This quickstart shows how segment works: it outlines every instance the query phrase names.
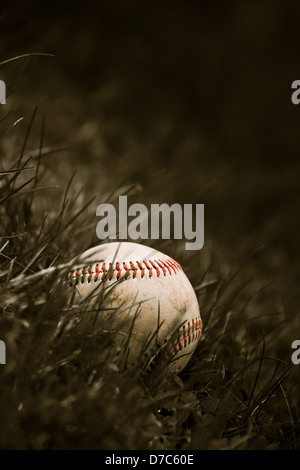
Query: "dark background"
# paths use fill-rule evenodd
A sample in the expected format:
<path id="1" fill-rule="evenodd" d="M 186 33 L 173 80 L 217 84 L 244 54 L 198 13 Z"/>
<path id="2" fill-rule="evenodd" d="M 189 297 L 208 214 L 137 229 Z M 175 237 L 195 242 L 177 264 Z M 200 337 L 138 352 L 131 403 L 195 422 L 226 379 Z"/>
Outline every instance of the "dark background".
<path id="1" fill-rule="evenodd" d="M 133 196 L 133 201 L 154 202 L 205 203 L 206 248 L 212 242 L 212 251 L 238 265 L 245 256 L 262 245 L 266 245 L 253 262 L 254 273 L 277 280 L 280 287 L 289 280 L 285 301 L 296 305 L 299 264 L 298 222 L 300 188 L 299 137 L 300 109 L 291 103 L 291 83 L 299 77 L 299 4 L 294 1 L 230 1 L 226 2 L 170 1 L 159 2 L 129 1 L 98 2 L 89 1 L 72 3 L 10 2 L 6 8 L 2 2 L 0 55 L 2 60 L 30 52 L 52 53 L 55 57 L 30 57 L 2 65 L 0 71 L 7 84 L 12 115 L 8 119 L 12 124 L 18 116 L 17 105 L 23 104 L 24 130 L 36 104 L 46 116 L 45 140 L 48 145 L 74 146 L 72 152 L 55 157 L 56 178 L 66 181 L 74 168 L 78 170 L 78 179 L 87 182 L 87 191 L 104 193 L 125 183 L 139 184 L 144 189 Z"/>

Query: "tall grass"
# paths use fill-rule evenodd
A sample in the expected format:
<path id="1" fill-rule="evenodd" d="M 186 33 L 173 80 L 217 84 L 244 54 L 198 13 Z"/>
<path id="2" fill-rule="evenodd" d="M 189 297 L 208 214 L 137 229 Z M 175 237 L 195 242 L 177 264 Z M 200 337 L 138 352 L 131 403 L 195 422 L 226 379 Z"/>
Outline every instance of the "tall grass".
<path id="1" fill-rule="evenodd" d="M 180 255 L 179 261 L 188 274 L 197 294 L 204 324 L 204 332 L 194 355 L 185 370 L 178 377 L 156 367 L 146 375 L 142 370 L 125 368 L 120 361 L 123 351 L 115 346 L 111 335 L 100 322 L 96 323 L 92 312 L 69 307 L 66 292 L 66 279 L 72 257 L 96 243 L 94 213 L 90 208 L 96 197 L 87 193 L 84 187 L 78 188 L 75 173 L 60 189 L 55 172 L 49 172 L 52 156 L 65 150 L 45 146 L 45 121 L 36 108 L 25 129 L 16 131 L 2 117 L 0 131 L 7 145 L 1 147 L 0 192 L 0 339 L 5 341 L 7 349 L 7 364 L 0 367 L 0 448 L 8 449 L 299 449 L 299 386 L 297 380 L 297 367 L 291 364 L 289 346 L 284 340 L 296 325 L 293 314 L 282 310 L 269 311 L 269 301 L 274 292 L 272 285 L 265 285 L 249 277 L 247 263 L 255 261 L 256 253 L 249 254 L 236 270 L 210 244 L 207 250 L 208 263 L 205 269 L 183 250 L 178 250 L 174 241 L 165 248 Z M 15 134 L 24 136 L 21 142 L 15 140 Z"/>

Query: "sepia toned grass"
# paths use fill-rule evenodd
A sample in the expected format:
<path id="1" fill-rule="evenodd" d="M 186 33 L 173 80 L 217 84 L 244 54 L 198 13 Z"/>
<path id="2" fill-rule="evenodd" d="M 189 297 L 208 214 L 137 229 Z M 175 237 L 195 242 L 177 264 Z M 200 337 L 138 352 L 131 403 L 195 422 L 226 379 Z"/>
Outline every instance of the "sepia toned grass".
<path id="1" fill-rule="evenodd" d="M 0 367 L 0 449 L 299 449 L 299 372 L 290 360 L 290 338 L 297 326 L 296 314 L 279 308 L 270 309 L 271 301 L 277 296 L 272 281 L 253 276 L 252 266 L 263 247 L 248 251 L 238 266 L 231 266 L 218 248 L 218 240 L 207 241 L 202 264 L 196 255 L 186 252 L 178 242 L 155 242 L 155 246 L 177 258 L 190 279 L 197 295 L 204 326 L 203 335 L 189 364 L 179 376 L 168 373 L 159 364 L 147 373 L 141 368 L 126 367 L 122 361 L 124 350 L 114 344 L 113 335 L 93 312 L 81 308 L 70 308 L 66 283 L 71 259 L 84 250 L 100 242 L 96 237 L 95 203 L 139 186 L 140 181 L 135 179 L 136 186 L 125 185 L 114 188 L 112 176 L 112 194 L 92 194 L 74 171 L 74 161 L 65 152 L 69 142 L 64 142 L 62 148 L 46 146 L 45 118 L 36 107 L 22 130 L 13 129 L 3 116 L 0 132 L 5 141 L 0 150 L 0 339 L 6 342 L 7 364 Z M 69 177 L 64 180 L 55 172 L 69 167 Z M 52 161 L 53 156 L 65 156 L 62 164 Z"/>

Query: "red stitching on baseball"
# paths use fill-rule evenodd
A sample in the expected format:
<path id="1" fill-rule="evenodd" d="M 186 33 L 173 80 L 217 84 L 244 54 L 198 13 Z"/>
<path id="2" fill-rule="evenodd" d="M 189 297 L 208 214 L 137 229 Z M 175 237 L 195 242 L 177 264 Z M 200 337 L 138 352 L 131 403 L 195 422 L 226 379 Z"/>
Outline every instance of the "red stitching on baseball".
<path id="1" fill-rule="evenodd" d="M 148 261 L 144 261 L 144 263 L 149 272 L 149 278 L 153 277 L 152 276 L 152 267 L 149 266 L 147 262 Z"/>
<path id="2" fill-rule="evenodd" d="M 145 273 L 145 267 L 144 269 L 141 263 L 137 261 L 138 266 L 141 271 L 141 278 L 143 278 Z"/>
<path id="3" fill-rule="evenodd" d="M 164 276 L 166 276 L 166 271 L 167 271 L 166 269 L 160 260 L 158 261 L 156 261 L 156 262 L 161 269 L 162 269 Z"/>
<path id="4" fill-rule="evenodd" d="M 133 271 L 133 280 L 136 276 L 137 272 L 137 270 L 133 262 L 130 261 L 131 270 Z"/>
<path id="5" fill-rule="evenodd" d="M 175 265 L 174 260 L 170 259 L 166 261 L 170 266 L 173 270 L 176 275 L 176 271 L 177 273 L 176 269 L 178 267 L 175 267 Z"/>
<path id="6" fill-rule="evenodd" d="M 107 278 L 111 281 L 116 272 L 116 279 L 119 280 L 124 273 L 127 280 L 131 273 L 134 280 L 137 276 L 137 273 L 140 272 L 140 277 L 144 279 L 146 271 L 148 272 L 148 276 L 151 280 L 155 271 L 157 279 L 162 273 L 165 277 L 169 272 L 169 275 L 176 274 L 182 270 L 181 266 L 176 262 L 170 258 L 163 260 L 152 260 L 136 261 L 136 263 L 131 262 L 130 260 L 129 265 L 125 262 L 116 262 L 115 266 L 114 268 L 110 262 L 107 270 L 105 261 L 101 266 L 97 263 L 94 268 L 90 265 L 82 268 L 77 268 L 72 272 L 70 272 L 68 276 L 71 281 L 75 280 L 77 285 L 78 281 L 83 284 L 86 280 L 89 284 L 94 279 L 95 283 L 99 278 L 102 280 L 109 274 Z"/>
<path id="7" fill-rule="evenodd" d="M 101 269 L 102 273 L 103 273 L 101 277 L 102 281 L 107 272 L 106 270 L 105 263 L 103 263 Z"/>
<path id="8" fill-rule="evenodd" d="M 150 263 L 156 271 L 157 275 L 158 278 L 160 275 L 160 271 L 158 266 L 156 266 L 154 262 L 150 260 L 149 263 L 150 261 Z"/>
<path id="9" fill-rule="evenodd" d="M 170 275 L 172 275 L 172 272 L 168 264 L 164 261 L 162 261 L 162 263 L 165 267 L 165 269 L 166 267 Z"/>
<path id="10" fill-rule="evenodd" d="M 118 262 L 116 263 L 117 275 L 116 274 L 117 281 L 120 277 L 122 272 Z"/>

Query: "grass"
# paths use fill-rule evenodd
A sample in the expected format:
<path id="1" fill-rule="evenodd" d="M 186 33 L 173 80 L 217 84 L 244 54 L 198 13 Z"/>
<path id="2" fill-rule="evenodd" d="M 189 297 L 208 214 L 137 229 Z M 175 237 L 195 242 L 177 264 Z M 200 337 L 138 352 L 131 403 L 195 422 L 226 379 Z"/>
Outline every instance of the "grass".
<path id="1" fill-rule="evenodd" d="M 264 299 L 272 295 L 272 285 L 262 285 L 248 278 L 247 267 L 260 252 L 251 253 L 237 270 L 216 260 L 208 250 L 209 264 L 205 270 L 181 249 L 180 262 L 189 274 L 198 297 L 205 331 L 188 366 L 178 377 L 157 369 L 146 375 L 140 370 L 128 370 L 121 365 L 122 351 L 114 347 L 111 336 L 99 324 L 95 327 L 93 312 L 69 309 L 65 293 L 65 284 L 70 258 L 97 242 L 90 229 L 95 225 L 95 215 L 88 210 L 95 198 L 87 200 L 84 190 L 74 191 L 75 175 L 66 184 L 57 207 L 52 203 L 59 198 L 50 196 L 58 187 L 47 176 L 46 159 L 51 158 L 51 152 L 43 150 L 44 134 L 43 118 L 37 151 L 28 151 L 27 147 L 38 113 L 36 108 L 29 122 L 21 148 L 10 162 L 2 153 L 0 196 L 1 224 L 0 331 L 7 348 L 7 365 L 1 367 L 1 386 L 0 390 L 1 418 L 0 444 L 2 449 L 287 449 L 299 449 L 299 395 L 297 391 L 297 368 L 291 364 L 289 352 L 282 354 L 280 338 L 285 330 L 293 328 L 286 311 L 265 311 Z M 179 249 L 173 241 L 166 245 L 172 256 Z M 8 127 L 3 120 L 1 131 L 4 135 Z"/>
<path id="2" fill-rule="evenodd" d="M 92 0 L 65 11 L 62 5 L 52 7 L 45 18 L 39 2 L 31 1 L 32 8 L 17 1 L 0 15 L 0 78 L 7 84 L 7 105 L 0 105 L 0 339 L 6 342 L 7 364 L 0 366 L 0 449 L 163 449 L 168 450 L 227 449 L 300 449 L 300 406 L 299 367 L 291 363 L 291 343 L 300 337 L 299 308 L 299 249 L 297 221 L 299 206 L 298 110 L 290 104 L 290 84 L 298 45 L 293 32 L 298 5 L 289 5 L 290 17 L 281 5 L 245 7 L 234 1 L 225 10 L 194 2 L 164 2 L 158 6 L 109 4 L 98 9 Z M 96 236 L 96 208 L 101 202 L 115 202 L 120 195 L 128 195 L 128 203 L 205 203 L 205 242 L 202 251 L 186 252 L 183 241 L 145 241 L 179 261 L 197 293 L 204 329 L 197 348 L 187 367 L 177 377 L 156 366 L 151 372 L 124 367 L 122 348 L 116 348 L 106 326 L 83 308 L 70 310 L 65 287 L 70 259 L 100 242 Z"/>

